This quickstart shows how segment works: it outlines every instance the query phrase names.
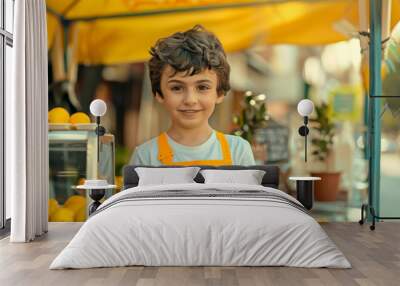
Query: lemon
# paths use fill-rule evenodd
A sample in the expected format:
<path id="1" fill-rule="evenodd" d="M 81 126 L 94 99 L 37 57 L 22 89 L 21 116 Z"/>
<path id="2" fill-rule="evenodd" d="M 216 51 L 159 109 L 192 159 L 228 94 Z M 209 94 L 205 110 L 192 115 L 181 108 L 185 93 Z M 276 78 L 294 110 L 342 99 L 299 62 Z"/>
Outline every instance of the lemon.
<path id="1" fill-rule="evenodd" d="M 74 216 L 75 222 L 82 222 L 86 220 L 86 207 L 84 207 L 80 208 L 75 214 L 75 218 Z"/>
<path id="2" fill-rule="evenodd" d="M 74 220 L 74 213 L 73 211 L 69 209 L 64 207 L 62 207 L 58 208 L 52 216 L 51 214 L 50 221 L 57 222 L 73 222 Z"/>
<path id="3" fill-rule="evenodd" d="M 87 179 L 83 178 L 79 178 L 78 183 L 78 185 L 82 185 L 85 184 L 85 180 Z"/>
<path id="4" fill-rule="evenodd" d="M 77 204 L 84 205 L 86 202 L 86 198 L 82 196 L 77 195 L 73 195 L 68 198 L 64 204 L 64 206 L 67 206 L 71 204 Z"/>
<path id="5" fill-rule="evenodd" d="M 71 204 L 67 206 L 63 206 L 66 208 L 70 210 L 74 213 L 75 216 L 76 214 L 83 206 L 79 204 Z"/>
<path id="6" fill-rule="evenodd" d="M 58 107 L 51 109 L 48 113 L 48 122 L 51 123 L 69 123 L 70 116 L 68 111 L 64 108 L 60 107 Z"/>
<path id="7" fill-rule="evenodd" d="M 86 124 L 91 123 L 90 118 L 86 113 L 81 112 L 77 112 L 70 116 L 69 122 L 73 124 Z"/>
<path id="8" fill-rule="evenodd" d="M 74 196 L 69 197 L 65 203 L 64 202 L 64 207 L 65 207 L 73 211 L 74 213 L 74 214 L 80 209 L 83 207 L 86 207 L 86 201 L 85 197 L 77 195 L 72 195 Z"/>
<path id="9" fill-rule="evenodd" d="M 53 198 L 51 199 L 49 199 L 48 204 L 48 215 L 50 221 L 50 216 L 54 214 L 60 206 L 59 205 L 57 201 Z"/>

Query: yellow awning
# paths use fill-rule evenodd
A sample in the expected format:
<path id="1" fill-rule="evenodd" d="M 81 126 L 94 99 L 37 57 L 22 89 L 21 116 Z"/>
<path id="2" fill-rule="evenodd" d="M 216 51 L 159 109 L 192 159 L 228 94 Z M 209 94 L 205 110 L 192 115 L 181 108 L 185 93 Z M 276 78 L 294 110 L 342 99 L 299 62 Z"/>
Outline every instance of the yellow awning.
<path id="1" fill-rule="evenodd" d="M 48 14 L 48 27 L 49 47 L 51 47 L 55 36 L 63 33 L 61 19 L 65 19 L 64 23 L 70 23 L 69 30 L 75 32 L 70 34 L 70 42 L 73 37 L 76 45 L 77 58 L 80 63 L 93 64 L 111 64 L 144 61 L 149 57 L 148 51 L 158 38 L 167 36 L 177 31 L 182 31 L 192 27 L 196 24 L 200 24 L 216 34 L 222 42 L 227 52 L 239 51 L 255 44 L 285 44 L 308 45 L 326 44 L 344 40 L 350 37 L 335 31 L 334 24 L 344 20 L 358 28 L 358 0 L 294 1 L 264 0 L 253 1 L 247 0 L 117 0 L 110 1 L 106 0 L 47 0 Z M 392 8 L 391 25 L 392 27 L 400 20 L 400 0 L 392 0 Z M 218 9 L 207 9 L 213 6 Z M 224 5 L 229 7 L 220 8 Z"/>

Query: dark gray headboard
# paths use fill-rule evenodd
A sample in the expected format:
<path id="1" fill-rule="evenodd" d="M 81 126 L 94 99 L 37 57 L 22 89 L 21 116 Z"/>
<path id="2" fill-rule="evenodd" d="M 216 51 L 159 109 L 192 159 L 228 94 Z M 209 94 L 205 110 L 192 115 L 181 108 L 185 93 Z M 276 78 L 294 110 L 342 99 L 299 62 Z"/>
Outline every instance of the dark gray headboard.
<path id="1" fill-rule="evenodd" d="M 203 169 L 213 169 L 236 170 L 241 170 L 252 169 L 263 170 L 267 173 L 263 176 L 262 185 L 267 187 L 278 188 L 279 184 L 279 166 L 256 165 L 252 166 L 246 166 L 230 165 L 228 166 L 197 166 Z M 124 167 L 123 175 L 124 181 L 124 185 L 123 189 L 134 187 L 138 185 L 139 178 L 135 170 L 136 167 L 140 167 L 157 168 L 157 166 L 130 165 L 129 165 Z M 199 183 L 204 183 L 204 179 L 200 173 L 193 179 Z M 158 168 L 180 168 L 183 166 L 158 166 Z"/>

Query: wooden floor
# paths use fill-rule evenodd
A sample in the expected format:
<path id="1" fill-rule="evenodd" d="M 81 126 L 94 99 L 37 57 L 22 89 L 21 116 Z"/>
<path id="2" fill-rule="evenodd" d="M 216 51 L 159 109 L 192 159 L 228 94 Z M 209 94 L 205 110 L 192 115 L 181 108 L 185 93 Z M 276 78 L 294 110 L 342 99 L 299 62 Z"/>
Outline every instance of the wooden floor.
<path id="1" fill-rule="evenodd" d="M 168 286 L 191 285 L 224 285 L 228 286 L 243 285 L 249 286 L 274 285 L 379 285 L 387 286 L 394 285 L 400 285 L 400 223 L 390 222 L 378 223 L 376 231 L 370 231 L 367 225 L 361 226 L 356 223 L 327 223 L 322 225 L 332 239 L 344 253 L 354 267 L 348 270 L 334 269 L 312 269 L 281 267 L 132 267 L 77 270 L 48 270 L 49 264 L 74 235 L 81 225 L 80 223 L 51 223 L 48 234 L 30 244 L 10 244 L 8 237 L 0 241 L 0 286 L 35 285 L 70 286 L 93 285 L 132 285 L 143 286 L 164 285 Z"/>

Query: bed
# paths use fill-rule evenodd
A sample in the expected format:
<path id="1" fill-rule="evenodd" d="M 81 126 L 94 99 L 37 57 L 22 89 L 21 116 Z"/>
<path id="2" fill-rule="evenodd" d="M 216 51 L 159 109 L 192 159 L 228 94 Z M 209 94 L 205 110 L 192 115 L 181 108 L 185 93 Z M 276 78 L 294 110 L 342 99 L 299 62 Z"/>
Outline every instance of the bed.
<path id="1" fill-rule="evenodd" d="M 350 263 L 303 206 L 296 199 L 277 189 L 279 182 L 279 168 L 274 166 L 224 166 L 220 167 L 200 166 L 201 169 L 246 170 L 252 169 L 265 170 L 261 185 L 206 183 L 199 172 L 194 183 L 140 186 L 136 166 L 127 166 L 124 170 L 124 190 L 106 200 L 84 224 L 72 240 L 52 262 L 49 269 L 112 267 L 136 265 L 153 266 L 272 266 L 350 268 Z"/>

